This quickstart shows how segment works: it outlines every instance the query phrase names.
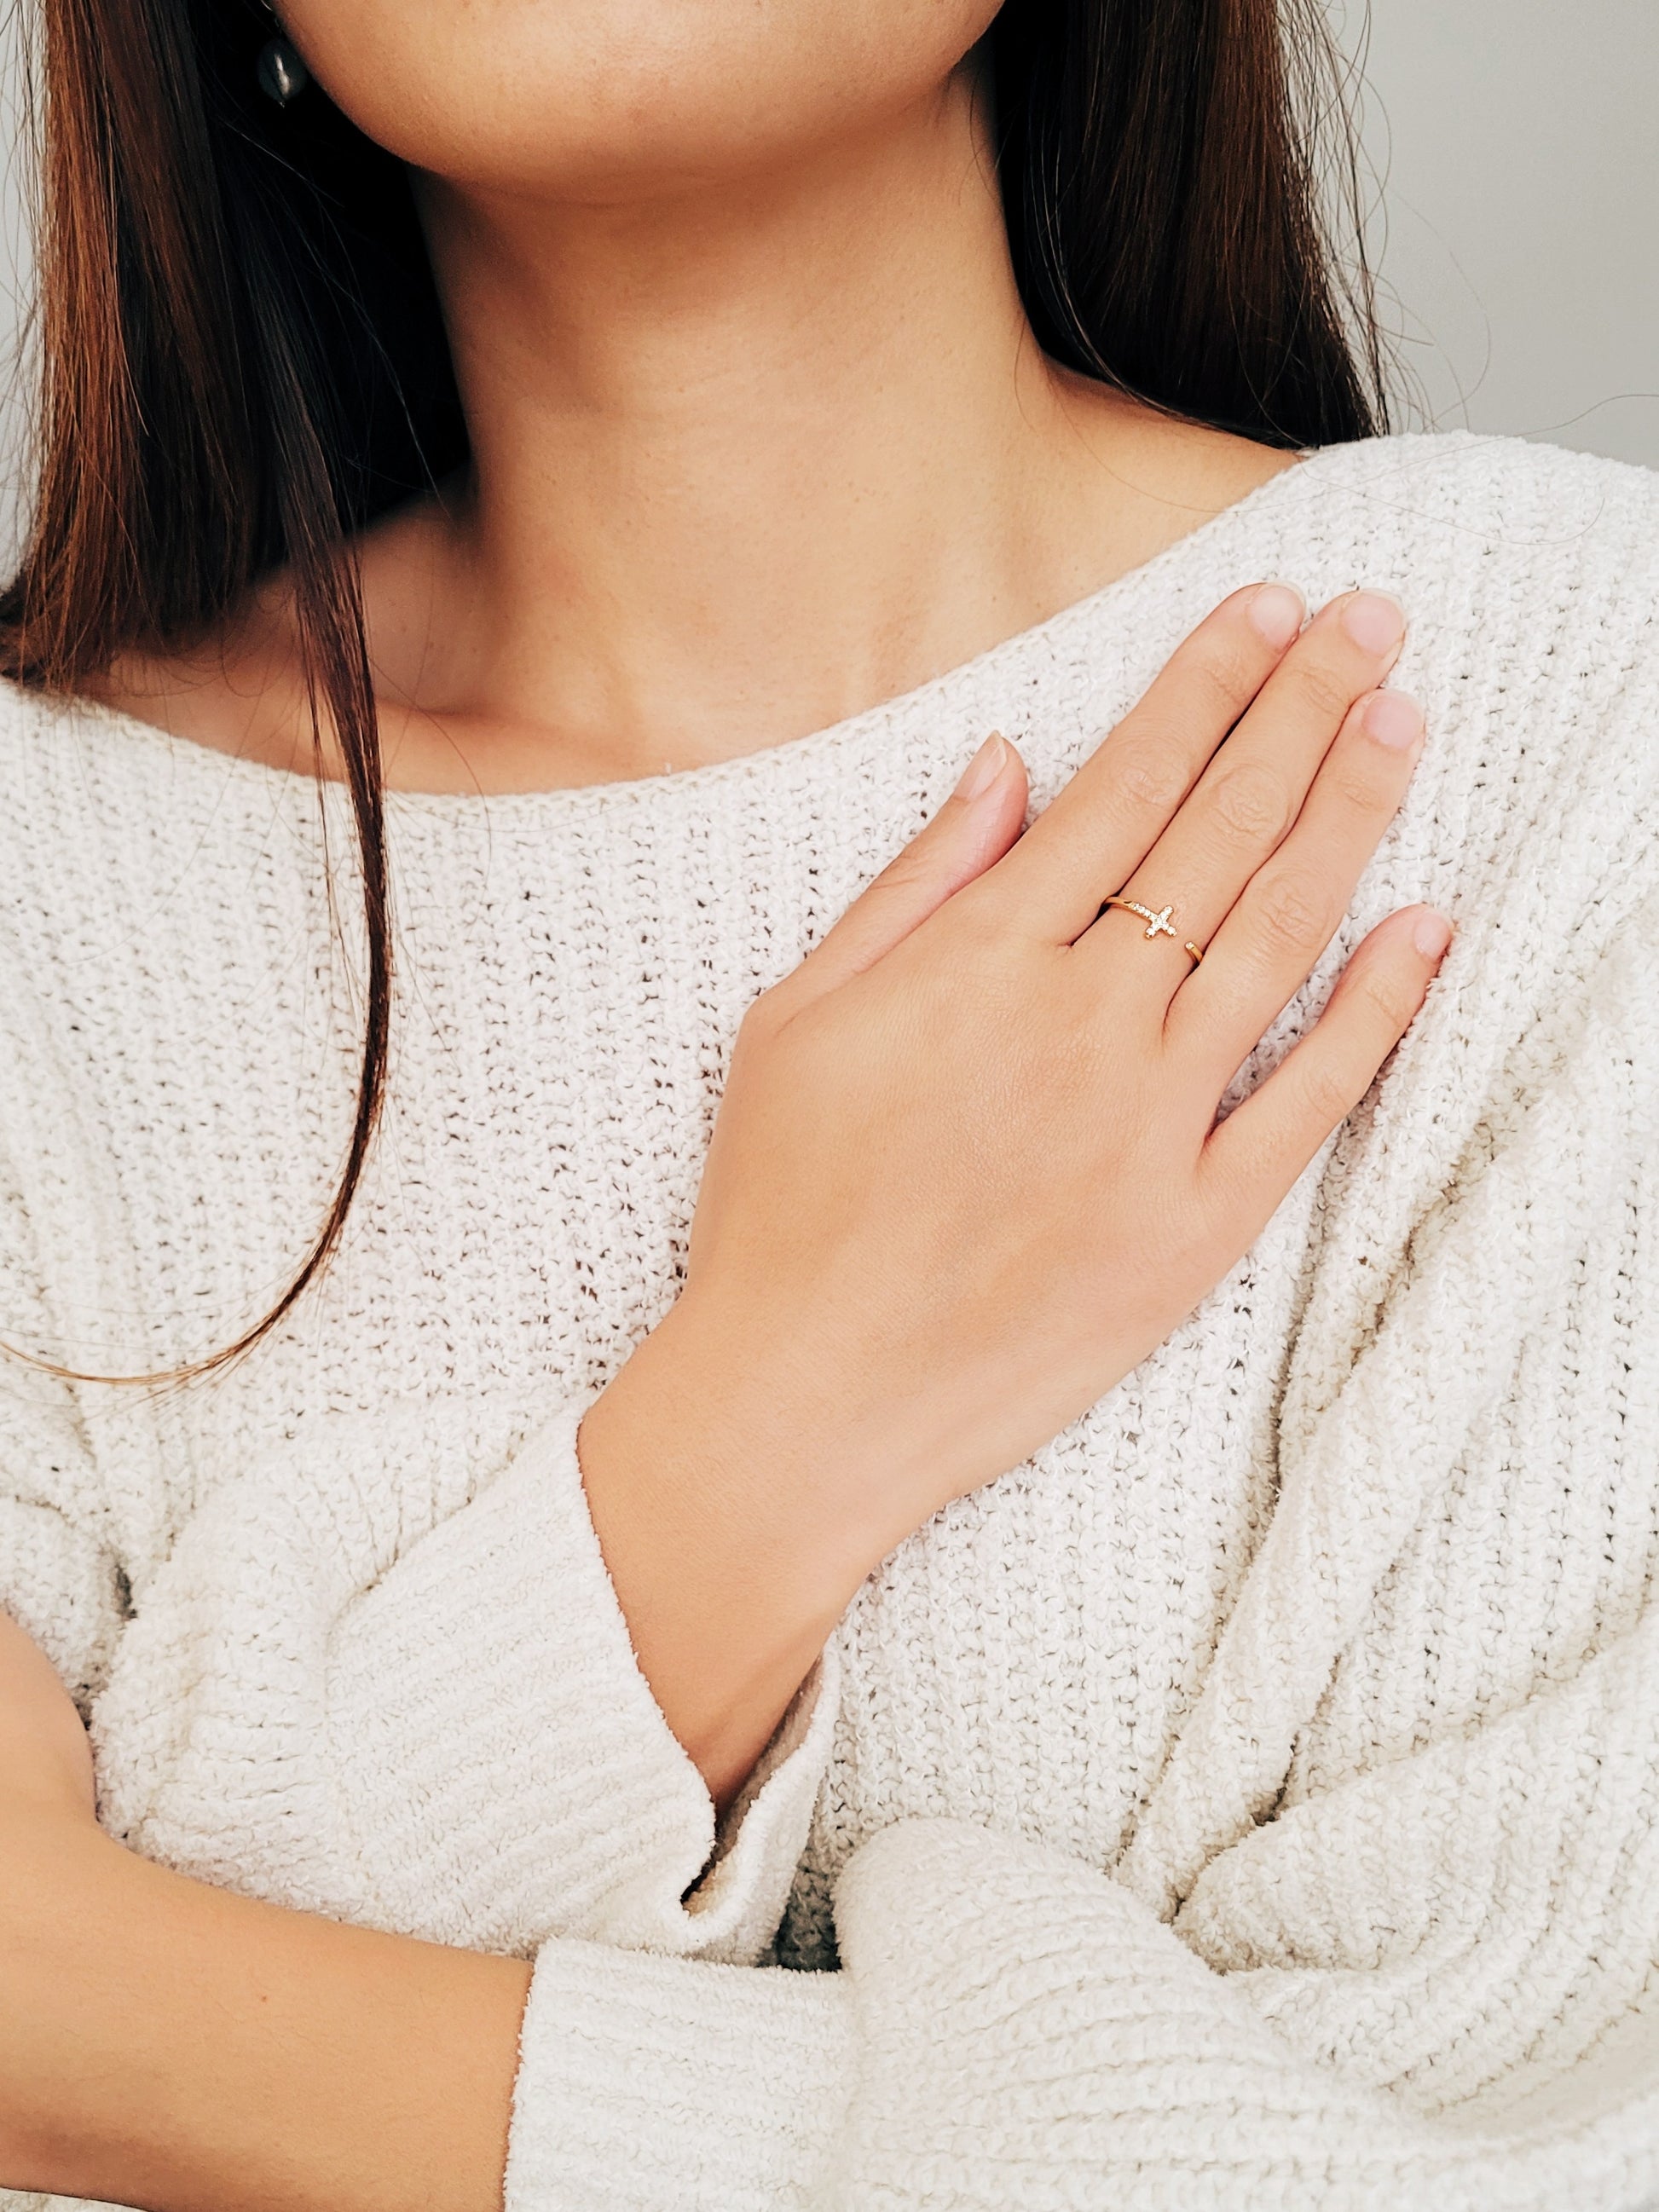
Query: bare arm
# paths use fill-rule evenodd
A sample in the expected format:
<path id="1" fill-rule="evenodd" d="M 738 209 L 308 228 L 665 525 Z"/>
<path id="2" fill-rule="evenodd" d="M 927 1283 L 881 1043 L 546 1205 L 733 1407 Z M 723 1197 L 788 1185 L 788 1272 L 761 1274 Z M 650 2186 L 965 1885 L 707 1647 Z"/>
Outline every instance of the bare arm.
<path id="1" fill-rule="evenodd" d="M 235 1897 L 157 1868 L 106 1838 L 94 1824 L 90 1755 L 78 1717 L 45 1657 L 4 1614 L 0 1617 L 0 2185 L 136 2204 L 155 2212 L 493 2212 L 501 2202 L 519 2026 L 531 1973 L 526 1964 L 380 1935 Z"/>
<path id="2" fill-rule="evenodd" d="M 173 2212 L 491 2212 L 501 2203 L 520 2017 L 531 1977 L 527 1965 L 380 1935 L 252 1902 L 177 1876 L 129 1853 L 90 1826 L 40 1821 L 0 1843 L 10 1909 L 0 1979 L 0 2183 Z"/>

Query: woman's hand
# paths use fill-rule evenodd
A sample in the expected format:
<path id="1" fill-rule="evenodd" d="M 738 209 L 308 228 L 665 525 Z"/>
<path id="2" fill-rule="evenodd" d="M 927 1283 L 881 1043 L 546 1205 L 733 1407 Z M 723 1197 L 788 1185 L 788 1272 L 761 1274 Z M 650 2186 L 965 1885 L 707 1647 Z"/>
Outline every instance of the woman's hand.
<path id="1" fill-rule="evenodd" d="M 1360 945 L 1316 1027 L 1249 1099 L 1218 1127 L 1224 1088 L 1326 947 L 1407 783 L 1422 741 L 1421 717 L 1405 698 L 1377 689 L 1397 655 L 1404 622 L 1392 600 L 1358 593 L 1332 605 L 1302 632 L 1296 595 L 1273 585 L 1236 593 L 1184 643 L 1140 703 L 1024 836 L 1024 773 L 1011 746 L 988 744 L 951 803 L 792 976 L 758 1000 L 739 1036 L 695 1223 L 689 1288 L 586 1419 L 581 1448 L 593 1516 L 648 1680 L 718 1796 L 736 1785 L 859 1580 L 947 1500 L 1012 1467 L 1069 1424 L 1160 1343 L 1244 1252 L 1330 1133 L 1362 1096 L 1419 1005 L 1450 932 L 1429 909 L 1395 914 Z M 1169 918 L 1169 933 L 1102 901 L 1118 892 Z"/>

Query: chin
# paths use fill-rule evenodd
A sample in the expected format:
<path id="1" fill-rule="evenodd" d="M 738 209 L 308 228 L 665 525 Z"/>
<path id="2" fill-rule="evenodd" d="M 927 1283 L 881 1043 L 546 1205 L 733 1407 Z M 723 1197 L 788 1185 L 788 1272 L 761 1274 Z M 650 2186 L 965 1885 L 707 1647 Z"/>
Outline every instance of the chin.
<path id="1" fill-rule="evenodd" d="M 285 0 L 283 21 L 320 86 L 362 131 L 410 165 L 456 184 L 503 191 L 621 198 L 704 182 L 798 158 L 872 128 L 944 87 L 997 14 L 993 0 L 362 0 L 343 10 L 332 0 Z"/>

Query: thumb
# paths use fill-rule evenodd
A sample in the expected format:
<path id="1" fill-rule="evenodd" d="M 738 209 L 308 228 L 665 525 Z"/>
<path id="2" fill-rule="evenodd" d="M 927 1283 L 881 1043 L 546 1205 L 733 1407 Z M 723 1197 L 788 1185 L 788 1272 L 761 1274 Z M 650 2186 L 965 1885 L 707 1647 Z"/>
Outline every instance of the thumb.
<path id="1" fill-rule="evenodd" d="M 954 894 L 988 870 L 1008 851 L 1021 832 L 1028 793 L 1024 765 L 1016 749 L 999 733 L 993 733 L 976 752 L 955 790 L 936 815 L 858 898 L 805 960 L 791 983 L 791 996 L 817 997 L 868 969 L 910 934 Z"/>

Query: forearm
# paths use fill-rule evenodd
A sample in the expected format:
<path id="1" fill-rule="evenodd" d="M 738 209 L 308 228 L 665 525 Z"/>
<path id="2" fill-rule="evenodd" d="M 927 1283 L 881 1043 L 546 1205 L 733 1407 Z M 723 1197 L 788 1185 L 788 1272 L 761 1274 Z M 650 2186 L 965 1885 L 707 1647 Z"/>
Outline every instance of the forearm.
<path id="1" fill-rule="evenodd" d="M 82 1821 L 9 1816 L 1 1834 L 7 1929 L 0 1954 L 0 2185 L 118 2202 L 158 2212 L 496 2212 L 501 2198 L 520 2019 L 531 1975 L 526 1964 L 383 1936 L 252 1902 L 182 1878 L 137 1857 Z"/>

